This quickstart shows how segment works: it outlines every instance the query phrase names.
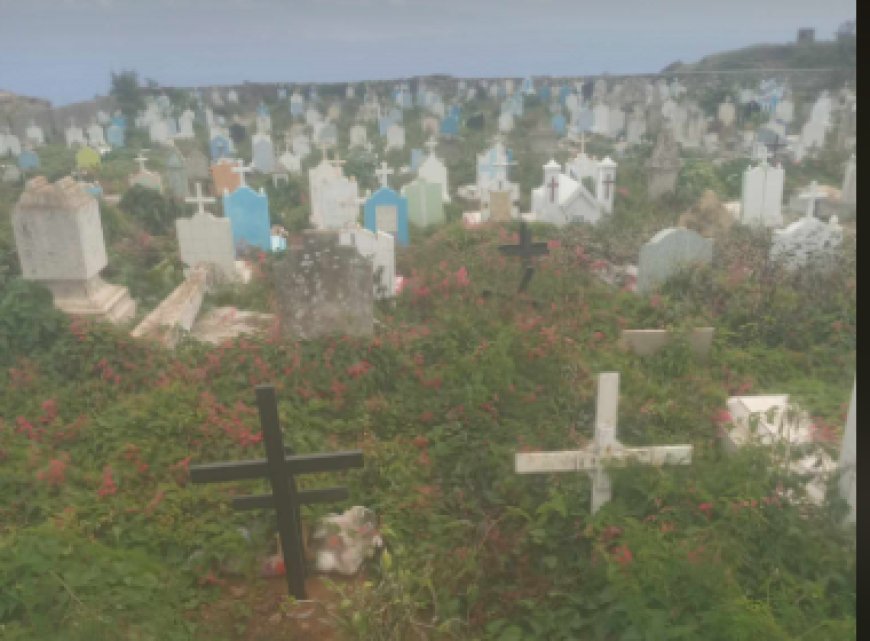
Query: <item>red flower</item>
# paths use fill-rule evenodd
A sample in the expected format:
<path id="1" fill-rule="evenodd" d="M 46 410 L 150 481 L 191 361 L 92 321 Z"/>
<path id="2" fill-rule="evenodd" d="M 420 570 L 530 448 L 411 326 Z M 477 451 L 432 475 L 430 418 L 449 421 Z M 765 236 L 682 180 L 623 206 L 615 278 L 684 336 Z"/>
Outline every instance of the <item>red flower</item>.
<path id="1" fill-rule="evenodd" d="M 58 415 L 57 402 L 53 399 L 46 399 L 42 404 L 43 415 L 39 420 L 44 424 L 48 424 L 54 421 Z"/>
<path id="2" fill-rule="evenodd" d="M 62 457 L 58 459 L 52 459 L 46 469 L 37 473 L 37 479 L 44 482 L 53 487 L 58 487 L 65 482 L 65 472 L 67 465 L 67 459 Z"/>
<path id="3" fill-rule="evenodd" d="M 711 518 L 713 509 L 713 504 L 708 502 L 703 502 L 698 505 L 698 509 L 703 512 L 708 519 Z"/>
<path id="4" fill-rule="evenodd" d="M 424 411 L 426 412 L 421 413 L 418 419 L 421 423 L 428 424 L 434 420 L 434 416 L 433 412 L 429 411 Z"/>
<path id="5" fill-rule="evenodd" d="M 617 563 L 624 567 L 632 563 L 633 559 L 633 555 L 629 547 L 625 545 L 615 547 L 611 551 L 611 553 Z"/>
<path id="6" fill-rule="evenodd" d="M 732 421 L 732 417 L 730 413 L 727 409 L 719 409 L 713 417 L 713 421 L 718 424 L 730 423 Z"/>
<path id="7" fill-rule="evenodd" d="M 561 241 L 557 239 L 547 240 L 547 246 L 549 250 L 555 250 L 560 248 L 561 246 Z"/>
<path id="8" fill-rule="evenodd" d="M 113 495 L 117 492 L 117 487 L 114 480 L 111 466 L 107 465 L 103 469 L 102 485 L 97 494 L 102 497 Z"/>
<path id="9" fill-rule="evenodd" d="M 365 374 L 373 368 L 371 364 L 366 361 L 359 361 L 353 365 L 349 366 L 346 371 L 348 375 L 355 379 Z"/>
<path id="10" fill-rule="evenodd" d="M 414 438 L 412 442 L 415 447 L 422 449 L 426 448 L 429 444 L 429 440 L 425 436 L 419 435 Z"/>
<path id="11" fill-rule="evenodd" d="M 613 525 L 605 528 L 602 532 L 602 541 L 607 542 L 613 540 L 621 535 L 623 531 L 620 527 Z"/>

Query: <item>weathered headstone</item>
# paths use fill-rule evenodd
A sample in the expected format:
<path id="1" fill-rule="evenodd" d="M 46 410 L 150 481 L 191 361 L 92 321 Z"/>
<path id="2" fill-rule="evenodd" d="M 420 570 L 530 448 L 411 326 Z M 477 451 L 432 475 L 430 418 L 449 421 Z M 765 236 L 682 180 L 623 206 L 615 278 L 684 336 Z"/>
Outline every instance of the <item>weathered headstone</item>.
<path id="1" fill-rule="evenodd" d="M 390 298 L 394 295 L 396 275 L 395 266 L 395 238 L 390 234 L 381 231 L 375 232 L 363 228 L 342 230 L 339 233 L 339 244 L 355 247 L 360 255 L 372 261 L 374 293 L 376 299 Z"/>
<path id="2" fill-rule="evenodd" d="M 224 192 L 223 199 L 223 207 L 224 213 L 231 223 L 234 245 L 237 251 L 242 251 L 248 247 L 255 247 L 267 252 L 271 251 L 271 229 L 269 217 L 268 198 L 262 189 L 258 193 L 246 185 L 242 185 L 232 193 Z"/>
<path id="3" fill-rule="evenodd" d="M 222 196 L 226 192 L 232 193 L 242 185 L 242 176 L 233 170 L 241 165 L 241 161 L 227 158 L 221 158 L 216 163 L 211 166 L 211 172 L 214 194 Z"/>
<path id="4" fill-rule="evenodd" d="M 102 280 L 98 274 L 107 266 L 107 260 L 98 202 L 71 178 L 67 177 L 52 184 L 40 176 L 28 182 L 12 213 L 12 224 L 23 278 L 40 282 L 51 290 L 55 305 L 64 312 L 74 315 L 92 316 L 115 322 L 125 322 L 135 314 L 136 304 L 130 297 L 126 287 L 111 285 Z"/>
<path id="5" fill-rule="evenodd" d="M 653 238 L 641 247 L 638 266 L 639 270 L 637 286 L 638 292 L 645 293 L 654 289 L 684 267 L 696 264 L 708 265 L 712 262 L 713 240 L 703 237 L 696 232 L 682 228 L 668 228 L 658 232 Z"/>
<path id="6" fill-rule="evenodd" d="M 275 169 L 275 155 L 274 146 L 270 135 L 263 133 L 257 133 L 252 138 L 252 164 L 260 173 L 272 173 Z"/>
<path id="7" fill-rule="evenodd" d="M 302 247 L 291 246 L 275 263 L 273 273 L 280 327 L 283 336 L 306 340 L 330 334 L 343 334 L 355 336 L 371 336 L 374 327 L 373 307 L 372 264 L 354 248 L 340 245 L 338 231 L 310 231 L 303 232 Z"/>
<path id="8" fill-rule="evenodd" d="M 647 164 L 648 188 L 649 199 L 656 199 L 666 194 L 674 193 L 678 174 L 681 166 L 678 145 L 673 135 L 668 129 L 664 129 L 659 135 L 657 143 Z"/>
<path id="9" fill-rule="evenodd" d="M 188 268 L 192 268 L 201 263 L 212 265 L 215 271 L 215 281 L 219 283 L 235 282 L 238 278 L 235 262 L 235 252 L 231 222 L 228 218 L 218 218 L 205 210 L 204 204 L 215 203 L 216 199 L 203 197 L 200 182 L 196 183 L 197 195 L 185 201 L 197 205 L 198 211 L 190 218 L 180 218 L 176 220 L 176 227 L 180 257 Z"/>
<path id="10" fill-rule="evenodd" d="M 805 216 L 782 229 L 774 230 L 770 254 L 770 260 L 781 264 L 788 269 L 796 269 L 811 263 L 821 266 L 828 266 L 837 253 L 843 241 L 843 231 L 835 215 L 828 222 L 824 222 L 813 216 Z"/>
<path id="11" fill-rule="evenodd" d="M 442 185 L 428 182 L 421 178 L 419 178 L 404 187 L 402 191 L 408 202 L 408 221 L 419 227 L 424 228 L 430 225 L 439 225 L 445 222 L 442 197 Z"/>
<path id="12" fill-rule="evenodd" d="M 186 198 L 189 194 L 188 178 L 186 168 L 183 157 L 177 150 L 172 148 L 165 163 L 167 183 L 170 193 L 177 198 L 181 199 Z"/>

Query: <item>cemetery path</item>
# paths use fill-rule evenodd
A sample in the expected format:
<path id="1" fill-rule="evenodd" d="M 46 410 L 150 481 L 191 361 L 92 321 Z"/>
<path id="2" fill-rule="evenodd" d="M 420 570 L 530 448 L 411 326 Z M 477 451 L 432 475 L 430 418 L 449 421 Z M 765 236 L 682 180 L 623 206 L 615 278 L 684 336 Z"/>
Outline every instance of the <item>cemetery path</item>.
<path id="1" fill-rule="evenodd" d="M 194 618 L 200 626 L 198 639 L 225 639 L 235 641 L 302 641 L 339 641 L 343 638 L 333 625 L 329 615 L 336 610 L 340 597 L 330 590 L 321 577 L 315 575 L 306 579 L 306 590 L 310 601 L 291 604 L 287 594 L 287 585 L 283 576 L 257 579 L 253 582 L 240 579 L 229 580 L 222 588 L 222 594 L 218 599 L 201 607 Z M 366 579 L 362 572 L 358 577 L 346 578 L 330 575 L 329 580 L 342 586 L 358 584 Z"/>

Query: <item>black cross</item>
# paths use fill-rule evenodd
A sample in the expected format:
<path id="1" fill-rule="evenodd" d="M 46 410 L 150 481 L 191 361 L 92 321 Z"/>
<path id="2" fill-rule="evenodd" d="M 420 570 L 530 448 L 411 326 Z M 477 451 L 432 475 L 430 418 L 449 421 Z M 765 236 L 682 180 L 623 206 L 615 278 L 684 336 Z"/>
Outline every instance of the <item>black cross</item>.
<path id="1" fill-rule="evenodd" d="M 303 550 L 300 506 L 304 504 L 333 502 L 348 498 L 347 488 L 339 487 L 298 491 L 294 475 L 363 467 L 363 455 L 360 450 L 302 455 L 294 455 L 291 449 L 284 446 L 282 433 L 279 423 L 275 388 L 270 385 L 256 386 L 256 396 L 267 459 L 215 463 L 190 466 L 190 476 L 193 483 L 208 483 L 245 480 L 269 477 L 273 494 L 234 497 L 232 503 L 236 510 L 273 509 L 277 512 L 277 523 L 289 592 L 299 600 L 306 600 L 305 583 L 305 562 Z"/>
<path id="2" fill-rule="evenodd" d="M 781 138 L 777 134 L 777 136 L 773 142 L 767 145 L 768 148 L 772 150 L 772 155 L 775 160 L 778 155 L 778 150 L 787 146 L 787 143 L 783 142 Z"/>
<path id="3" fill-rule="evenodd" d="M 559 185 L 558 180 L 554 175 L 549 184 L 551 195 L 550 202 L 556 202 L 556 191 Z"/>
<path id="4" fill-rule="evenodd" d="M 532 258 L 536 256 L 548 255 L 549 251 L 546 243 L 542 242 L 531 242 L 531 233 L 524 220 L 520 222 L 519 239 L 519 244 L 515 245 L 503 245 L 499 246 L 499 251 L 506 256 L 517 256 L 521 258 L 524 269 L 524 274 L 517 292 L 524 292 L 529 283 L 534 273 L 534 268 L 531 263 Z"/>

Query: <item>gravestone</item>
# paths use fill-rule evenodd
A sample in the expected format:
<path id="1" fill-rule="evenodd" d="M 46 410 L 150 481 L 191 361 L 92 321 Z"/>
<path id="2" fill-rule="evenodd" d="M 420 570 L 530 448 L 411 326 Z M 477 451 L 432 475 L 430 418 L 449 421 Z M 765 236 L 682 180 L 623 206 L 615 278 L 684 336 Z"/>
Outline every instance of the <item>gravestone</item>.
<path id="1" fill-rule="evenodd" d="M 213 194 L 222 196 L 226 192 L 232 193 L 242 185 L 242 176 L 233 170 L 241 165 L 241 161 L 227 158 L 221 158 L 216 163 L 211 166 L 211 175 L 213 186 Z"/>
<path id="2" fill-rule="evenodd" d="M 25 140 L 34 146 L 41 146 L 45 144 L 45 135 L 42 128 L 31 121 L 30 125 L 25 129 Z"/>
<path id="3" fill-rule="evenodd" d="M 774 230 L 770 252 L 770 261 L 781 264 L 791 270 L 799 268 L 812 263 L 822 267 L 829 266 L 838 253 L 843 241 L 843 231 L 835 215 L 828 222 L 824 222 L 813 216 L 805 216 L 782 229 Z"/>
<path id="4" fill-rule="evenodd" d="M 231 193 L 225 191 L 223 197 L 223 208 L 225 216 L 230 220 L 233 234 L 233 240 L 237 253 L 248 247 L 255 247 L 267 252 L 271 252 L 271 229 L 269 217 L 268 198 L 262 188 L 259 193 L 244 184 Z"/>
<path id="5" fill-rule="evenodd" d="M 402 191 L 407 200 L 408 206 L 408 218 L 410 223 L 422 228 L 432 225 L 440 225 L 445 223 L 442 195 L 442 185 L 428 182 L 420 177 L 404 187 Z"/>
<path id="6" fill-rule="evenodd" d="M 55 306 L 69 314 L 95 317 L 118 323 L 126 321 L 135 315 L 136 303 L 130 297 L 126 287 L 111 285 L 102 280 L 99 274 L 107 265 L 107 260 L 98 202 L 69 176 L 51 184 L 42 176 L 29 180 L 12 213 L 12 225 L 23 278 L 40 282 L 51 290 Z"/>
<path id="7" fill-rule="evenodd" d="M 210 154 L 213 161 L 223 158 L 230 158 L 233 152 L 233 146 L 229 137 L 222 134 L 216 134 L 210 138 L 209 145 Z"/>
<path id="8" fill-rule="evenodd" d="M 623 329 L 620 335 L 620 343 L 629 349 L 635 354 L 643 357 L 653 355 L 660 351 L 672 341 L 674 333 L 665 329 Z M 710 352 L 714 333 L 714 327 L 702 327 L 693 329 L 687 338 L 690 347 L 694 355 L 704 359 Z"/>
<path id="9" fill-rule="evenodd" d="M 162 180 L 159 174 L 148 171 L 145 165 L 147 158 L 141 154 L 134 159 L 139 163 L 139 171 L 130 175 L 128 179 L 130 186 L 138 185 L 147 188 L 162 192 Z"/>
<path id="10" fill-rule="evenodd" d="M 387 167 L 385 161 L 377 172 L 381 182 L 381 187 L 364 203 L 364 227 L 373 232 L 379 231 L 388 233 L 393 235 L 399 245 L 405 246 L 409 245 L 408 226 L 408 204 L 407 199 L 390 189 L 387 182 L 387 176 L 394 172 Z"/>
<path id="11" fill-rule="evenodd" d="M 442 199 L 444 203 L 449 203 L 450 199 L 448 181 L 448 174 L 446 166 L 434 153 L 434 149 L 437 145 L 437 141 L 430 139 L 426 144 L 429 151 L 427 158 L 422 162 L 417 170 L 417 176 L 422 179 L 430 183 L 440 184 L 442 194 Z"/>
<path id="12" fill-rule="evenodd" d="M 368 259 L 363 258 L 355 248 L 339 245 L 339 232 L 332 231 L 308 230 L 303 233 L 301 248 L 292 246 L 275 262 L 273 273 L 280 329 L 284 337 L 307 340 L 326 335 L 337 334 L 367 337 L 372 335 L 374 326 L 373 307 L 372 264 Z"/>
<path id="13" fill-rule="evenodd" d="M 386 133 L 387 142 L 386 143 L 386 149 L 403 149 L 405 145 L 405 131 L 403 126 L 398 124 L 392 124 L 388 129 Z"/>
<path id="14" fill-rule="evenodd" d="M 271 173 L 275 171 L 275 155 L 274 146 L 271 139 L 271 136 L 265 133 L 257 133 L 252 138 L 252 164 L 260 173 Z"/>
<path id="15" fill-rule="evenodd" d="M 705 237 L 712 238 L 726 233 L 734 224 L 735 218 L 726 206 L 722 204 L 713 190 L 707 189 L 702 194 L 698 201 L 687 211 L 680 215 L 677 225 L 697 232 Z"/>
<path id="16" fill-rule="evenodd" d="M 838 465 L 840 476 L 838 485 L 840 494 L 848 503 L 851 511 L 847 517 L 847 522 L 855 523 L 856 519 L 856 509 L 857 505 L 856 492 L 857 467 L 856 430 L 856 381 L 853 386 L 844 435 L 841 446 Z"/>
<path id="17" fill-rule="evenodd" d="M 109 145 L 114 149 L 125 147 L 125 128 L 113 123 L 106 130 L 106 139 Z"/>
<path id="18" fill-rule="evenodd" d="M 189 180 L 207 181 L 211 178 L 209 161 L 205 154 L 196 146 L 188 152 L 184 157 L 184 162 Z"/>
<path id="19" fill-rule="evenodd" d="M 682 228 L 668 228 L 658 232 L 653 238 L 642 246 L 639 254 L 637 290 L 641 293 L 650 292 L 684 267 L 695 264 L 709 265 L 712 260 L 713 240 L 704 237 L 693 231 Z"/>
<path id="20" fill-rule="evenodd" d="M 367 229 L 360 228 L 356 229 L 339 230 L 339 244 L 355 247 L 359 254 L 372 262 L 374 295 L 376 299 L 390 298 L 394 296 L 396 275 L 395 264 L 395 238 L 390 234 L 383 232 L 373 232 Z"/>
<path id="21" fill-rule="evenodd" d="M 69 127 L 65 131 L 65 138 L 67 146 L 71 148 L 75 146 L 86 144 L 83 130 L 79 127 L 76 126 L 71 123 Z"/>
<path id="22" fill-rule="evenodd" d="M 743 174 L 741 206 L 741 220 L 742 224 L 770 227 L 777 227 L 782 225 L 782 198 L 784 186 L 784 169 L 780 167 L 771 167 L 765 159 L 756 167 L 747 167 Z"/>
<path id="23" fill-rule="evenodd" d="M 206 293 L 211 285 L 212 267 L 206 264 L 200 264 L 186 272 L 184 281 L 178 286 L 130 332 L 131 337 L 153 341 L 169 349 L 174 349 L 183 336 L 192 330 Z"/>
<path id="24" fill-rule="evenodd" d="M 215 281 L 220 284 L 238 280 L 236 268 L 232 227 L 229 219 L 216 217 L 205 210 L 204 205 L 217 202 L 215 198 L 203 197 L 201 183 L 196 182 L 196 197 L 184 199 L 189 203 L 197 205 L 197 212 L 190 218 L 180 218 L 176 220 L 176 226 L 180 257 L 189 270 L 201 263 L 212 265 L 215 271 Z"/>
<path id="25" fill-rule="evenodd" d="M 592 442 L 585 449 L 569 451 L 517 453 L 515 457 L 515 472 L 521 474 L 573 472 L 587 471 L 592 480 L 591 513 L 595 514 L 602 506 L 611 500 L 612 494 L 611 480 L 606 467 L 624 466 L 630 463 L 659 466 L 666 465 L 687 465 L 691 463 L 693 446 L 687 445 L 627 447 L 617 440 L 617 423 L 620 374 L 616 372 L 606 372 L 598 375 L 594 434 Z"/>
<path id="26" fill-rule="evenodd" d="M 17 161 L 19 169 L 23 171 L 30 171 L 36 169 L 40 166 L 40 161 L 38 155 L 32 150 L 26 149 L 18 157 Z"/>
<path id="27" fill-rule="evenodd" d="M 729 97 L 725 102 L 720 104 L 718 110 L 718 119 L 722 126 L 727 128 L 732 126 L 734 124 L 736 116 L 736 107 Z"/>
<path id="28" fill-rule="evenodd" d="M 659 135 L 657 143 L 647 164 L 648 190 L 649 199 L 656 199 L 666 194 L 674 193 L 677 179 L 681 166 L 679 154 L 679 147 L 670 130 L 664 129 Z"/>
<path id="29" fill-rule="evenodd" d="M 363 147 L 367 141 L 367 128 L 363 125 L 353 125 L 349 131 L 350 147 Z"/>
<path id="30" fill-rule="evenodd" d="M 167 183 L 170 193 L 177 198 L 184 199 L 189 195 L 188 178 L 184 160 L 180 153 L 174 148 L 172 148 L 165 163 Z"/>
<path id="31" fill-rule="evenodd" d="M 100 147 L 106 145 L 106 141 L 104 135 L 104 131 L 102 126 L 95 123 L 88 127 L 87 134 L 89 145 L 93 147 Z"/>
<path id="32" fill-rule="evenodd" d="M 845 173 L 841 193 L 841 201 L 846 204 L 856 205 L 856 155 L 853 153 L 846 165 Z"/>

